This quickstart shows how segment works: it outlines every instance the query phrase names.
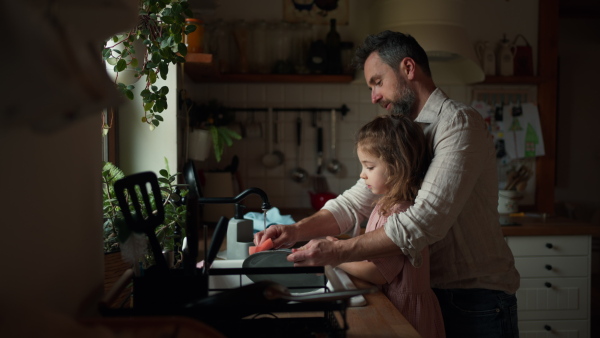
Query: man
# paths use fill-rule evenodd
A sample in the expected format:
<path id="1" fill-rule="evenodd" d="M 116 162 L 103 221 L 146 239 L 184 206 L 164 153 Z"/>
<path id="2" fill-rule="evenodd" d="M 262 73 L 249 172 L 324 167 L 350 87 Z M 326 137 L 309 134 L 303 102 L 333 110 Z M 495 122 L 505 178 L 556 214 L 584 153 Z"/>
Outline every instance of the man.
<path id="1" fill-rule="evenodd" d="M 432 160 L 414 204 L 405 212 L 391 216 L 384 228 L 343 241 L 336 241 L 332 238 L 320 239 L 315 238 L 343 233 L 359 224 L 370 215 L 376 197 L 366 187 L 362 180 L 335 199 L 330 201 L 317 213 L 292 225 L 276 225 L 254 236 L 257 243 L 272 237 L 275 247 L 289 247 L 299 241 L 314 239 L 288 256 L 288 260 L 295 262 L 295 266 L 322 265 L 337 265 L 344 262 L 378 258 L 403 252 L 416 267 L 421 263 L 420 251 L 430 245 L 431 283 L 441 305 L 448 337 L 518 337 L 515 291 L 519 288 L 519 275 L 514 266 L 514 258 L 503 238 L 497 214 L 498 186 L 495 152 L 492 140 L 479 113 L 469 107 L 450 99 L 434 84 L 425 51 L 411 36 L 389 31 L 368 37 L 356 53 L 355 59 L 364 72 L 373 103 L 378 104 L 393 114 L 405 114 L 421 124 L 433 155 Z"/>

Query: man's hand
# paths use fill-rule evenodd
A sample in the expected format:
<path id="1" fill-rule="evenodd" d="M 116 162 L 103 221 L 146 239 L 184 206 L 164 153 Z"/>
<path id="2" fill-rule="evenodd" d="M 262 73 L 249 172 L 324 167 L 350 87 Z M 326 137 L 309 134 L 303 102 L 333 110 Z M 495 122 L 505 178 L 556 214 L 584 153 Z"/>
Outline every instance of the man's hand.
<path id="1" fill-rule="evenodd" d="M 316 239 L 312 240 L 302 247 L 297 249 L 292 249 L 292 254 L 287 256 L 287 260 L 294 263 L 294 267 L 307 266 L 323 266 L 327 265 L 336 266 L 343 262 L 339 254 L 339 248 L 342 241 L 338 241 L 337 238 L 328 236 L 326 239 Z"/>
<path id="2" fill-rule="evenodd" d="M 297 241 L 296 237 L 297 229 L 294 225 L 270 225 L 266 230 L 258 232 L 254 236 L 254 245 L 259 245 L 260 244 L 269 238 L 273 239 L 274 249 L 288 248 L 292 247 Z"/>

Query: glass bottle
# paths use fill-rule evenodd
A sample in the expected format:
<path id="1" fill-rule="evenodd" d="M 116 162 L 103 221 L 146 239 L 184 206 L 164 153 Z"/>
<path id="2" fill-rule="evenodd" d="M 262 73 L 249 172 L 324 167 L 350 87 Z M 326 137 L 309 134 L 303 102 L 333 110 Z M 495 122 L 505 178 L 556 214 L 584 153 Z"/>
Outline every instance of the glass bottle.
<path id="1" fill-rule="evenodd" d="M 332 18 L 330 21 L 330 30 L 326 37 L 327 54 L 326 67 L 326 73 L 331 74 L 340 74 L 342 69 L 341 60 L 341 39 L 340 35 L 336 29 L 336 19 Z"/>

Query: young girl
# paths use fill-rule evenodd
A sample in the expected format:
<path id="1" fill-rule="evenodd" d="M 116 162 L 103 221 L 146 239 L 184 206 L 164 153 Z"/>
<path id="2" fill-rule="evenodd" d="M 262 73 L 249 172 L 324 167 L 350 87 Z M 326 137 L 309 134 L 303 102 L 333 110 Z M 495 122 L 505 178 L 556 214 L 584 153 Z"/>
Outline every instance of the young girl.
<path id="1" fill-rule="evenodd" d="M 389 214 L 403 212 L 414 202 L 422 180 L 430 161 L 430 156 L 422 129 L 419 125 L 403 115 L 386 115 L 378 117 L 360 129 L 357 139 L 357 153 L 362 166 L 360 178 L 364 179 L 367 186 L 374 194 L 381 195 L 369 219 L 366 230 L 368 232 L 384 226 Z M 378 285 L 380 289 L 424 338 L 433 337 L 445 337 L 443 320 L 438 300 L 430 287 L 429 260 L 428 248 L 423 253 L 423 265 L 418 268 L 413 267 L 404 255 L 393 256 L 359 262 L 342 263 L 338 266 L 350 274 Z"/>

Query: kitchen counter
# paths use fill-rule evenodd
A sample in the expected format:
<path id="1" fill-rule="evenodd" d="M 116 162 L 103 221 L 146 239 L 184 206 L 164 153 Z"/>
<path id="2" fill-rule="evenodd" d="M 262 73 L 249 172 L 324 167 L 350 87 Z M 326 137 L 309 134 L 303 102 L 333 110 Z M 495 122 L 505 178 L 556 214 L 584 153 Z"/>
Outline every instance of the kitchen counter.
<path id="1" fill-rule="evenodd" d="M 364 295 L 368 305 L 355 307 L 348 307 L 346 313 L 346 318 L 349 328 L 346 335 L 348 337 L 392 337 L 396 336 L 410 338 L 417 338 L 421 337 L 407 320 L 395 307 L 384 294 L 378 291 L 374 293 Z M 281 214 L 290 214 L 297 221 L 314 213 L 311 209 L 297 209 L 282 211 Z M 290 313 L 282 314 L 278 313 L 277 315 L 282 318 L 289 317 L 319 316 L 319 314 L 311 313 Z M 349 275 L 357 288 L 368 288 L 374 286 L 367 282 Z M 226 250 L 227 246 L 225 238 L 220 250 Z M 200 246 L 201 254 L 203 254 L 203 244 L 201 241 Z M 210 238 L 213 229 L 208 229 Z M 337 320 L 341 323 L 340 316 Z"/>
<path id="2" fill-rule="evenodd" d="M 372 294 L 368 294 L 364 296 L 367 300 L 367 305 L 363 307 L 350 307 L 347 311 L 347 318 L 349 329 L 347 332 L 347 337 L 390 337 L 395 336 L 411 338 L 421 337 L 414 328 L 406 319 L 395 307 L 384 294 L 380 292 Z M 351 276 L 350 277 L 358 288 L 364 288 L 371 287 L 371 284 Z"/>
<path id="3" fill-rule="evenodd" d="M 502 231 L 505 236 L 551 236 L 590 235 L 594 237 L 600 237 L 600 226 L 563 217 L 551 216 L 544 217 L 520 216 L 510 217 L 510 221 L 517 225 L 510 225 L 502 226 Z"/>
<path id="4" fill-rule="evenodd" d="M 364 295 L 367 301 L 367 305 L 360 307 L 347 307 L 346 320 L 349 327 L 345 337 L 395 337 L 418 338 L 422 337 L 418 333 L 401 313 L 395 307 L 384 294 L 378 291 L 374 293 Z M 283 314 L 279 313 L 277 315 L 283 318 L 313 316 L 322 316 L 322 313 L 312 313 L 287 313 Z M 357 288 L 368 288 L 374 285 L 357 278 L 350 276 Z M 338 323 L 342 324 L 339 313 L 335 313 L 338 317 Z"/>

